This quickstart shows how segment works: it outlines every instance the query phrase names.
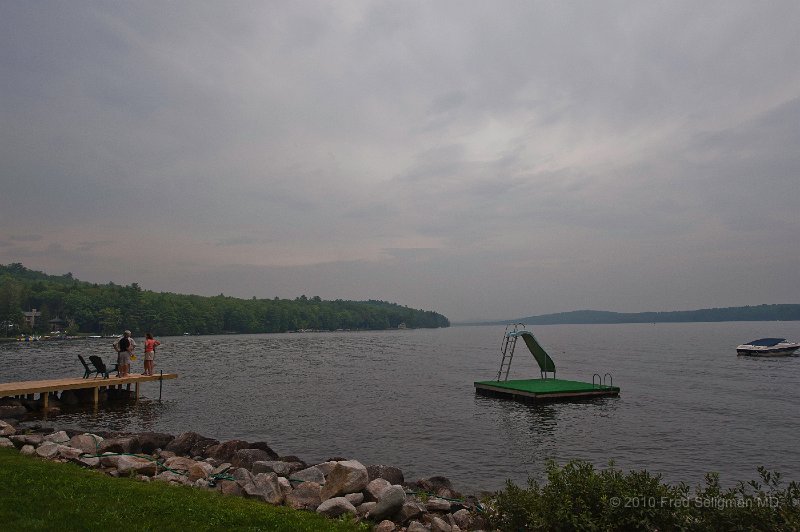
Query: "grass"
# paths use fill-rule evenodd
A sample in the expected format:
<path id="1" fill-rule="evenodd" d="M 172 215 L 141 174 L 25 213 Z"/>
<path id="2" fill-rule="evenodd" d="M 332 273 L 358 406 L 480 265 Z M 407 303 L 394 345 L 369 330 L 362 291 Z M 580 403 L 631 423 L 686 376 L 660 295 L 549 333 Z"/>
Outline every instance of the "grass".
<path id="1" fill-rule="evenodd" d="M 272 506 L 264 502 L 158 482 L 147 483 L 127 478 L 115 478 L 71 464 L 50 462 L 20 455 L 16 450 L 0 448 L 0 513 L 3 529 L 28 531 L 65 530 L 190 530 L 194 532 L 205 530 L 324 531 L 343 531 L 366 530 L 365 526 L 345 519 L 331 520 L 311 512 L 296 511 L 289 508 Z"/>

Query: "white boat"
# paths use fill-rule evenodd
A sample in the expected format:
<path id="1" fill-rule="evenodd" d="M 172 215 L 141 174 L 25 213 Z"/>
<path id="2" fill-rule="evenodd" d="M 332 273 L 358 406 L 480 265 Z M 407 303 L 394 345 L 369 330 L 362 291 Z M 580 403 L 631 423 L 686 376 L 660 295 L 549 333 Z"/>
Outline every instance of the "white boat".
<path id="1" fill-rule="evenodd" d="M 800 343 L 787 341 L 783 338 L 762 338 L 737 346 L 737 355 L 762 356 L 787 356 L 793 354 L 796 350 L 800 349 Z"/>

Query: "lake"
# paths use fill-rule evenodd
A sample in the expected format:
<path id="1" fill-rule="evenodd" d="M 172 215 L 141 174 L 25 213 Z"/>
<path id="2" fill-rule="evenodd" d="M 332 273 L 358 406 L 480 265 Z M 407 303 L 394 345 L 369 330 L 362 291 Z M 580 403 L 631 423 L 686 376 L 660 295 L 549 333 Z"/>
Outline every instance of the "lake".
<path id="1" fill-rule="evenodd" d="M 193 431 L 222 440 L 266 441 L 280 454 L 295 454 L 311 464 L 336 456 L 401 467 L 407 480 L 443 474 L 461 491 L 496 490 L 509 478 L 523 484 L 530 475 L 541 481 L 547 460 L 584 459 L 603 467 L 612 459 L 620 469 L 643 469 L 662 474 L 665 481 L 700 484 L 706 472 L 719 471 L 723 485 L 757 478 L 757 465 L 780 471 L 787 480 L 800 480 L 800 455 L 797 451 L 800 357 L 761 359 L 736 356 L 735 345 L 760 337 L 800 338 L 800 322 L 730 322 L 716 323 L 589 325 L 551 325 L 530 328 L 557 364 L 559 378 L 591 381 L 593 373 L 611 373 L 622 395 L 588 402 L 530 405 L 475 395 L 473 381 L 496 377 L 504 326 L 477 326 L 430 330 L 165 337 L 156 358 L 156 370 L 179 373 L 179 379 L 164 382 L 162 402 L 158 401 L 158 383 L 142 384 L 143 401 L 102 407 L 96 415 L 87 407 L 49 416 L 48 423 L 63 429 L 179 432 Z M 1 382 L 83 375 L 76 354 L 114 356 L 111 339 L 0 344 Z M 540 375 L 534 359 L 520 343 L 509 378 L 531 378 Z M 142 372 L 141 339 L 137 337 L 139 357 L 132 371 Z"/>

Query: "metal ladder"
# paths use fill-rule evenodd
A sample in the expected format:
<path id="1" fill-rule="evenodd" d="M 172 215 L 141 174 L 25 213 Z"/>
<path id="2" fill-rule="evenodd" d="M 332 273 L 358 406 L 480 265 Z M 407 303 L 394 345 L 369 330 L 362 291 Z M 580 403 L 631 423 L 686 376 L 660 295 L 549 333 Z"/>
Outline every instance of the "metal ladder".
<path id="1" fill-rule="evenodd" d="M 501 348 L 502 357 L 500 367 L 497 376 L 496 381 L 500 381 L 502 376 L 504 380 L 508 380 L 508 375 L 511 365 L 516 344 L 518 337 L 517 332 L 525 329 L 525 324 L 519 323 L 507 325 L 503 338 Z"/>

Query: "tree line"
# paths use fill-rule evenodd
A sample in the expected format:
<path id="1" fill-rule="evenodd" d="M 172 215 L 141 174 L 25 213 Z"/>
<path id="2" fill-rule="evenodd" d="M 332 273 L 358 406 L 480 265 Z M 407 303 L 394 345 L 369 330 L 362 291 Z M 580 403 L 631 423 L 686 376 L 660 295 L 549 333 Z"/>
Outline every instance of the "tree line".
<path id="1" fill-rule="evenodd" d="M 95 284 L 75 279 L 71 273 L 55 276 L 28 269 L 19 263 L 0 265 L 0 334 L 10 335 L 48 332 L 54 319 L 61 320 L 66 334 L 91 333 L 116 334 L 127 328 L 137 333 L 149 332 L 160 335 L 241 333 L 267 333 L 303 330 L 332 330 L 349 329 L 376 330 L 401 327 L 416 328 L 448 327 L 450 323 L 446 317 L 436 312 L 413 309 L 393 303 L 375 300 L 363 301 L 334 300 L 328 301 L 303 295 L 294 299 L 244 299 L 221 295 L 211 297 L 160 292 L 144 290 L 136 283 L 126 286 L 113 283 Z M 33 329 L 27 325 L 22 312 L 39 311 Z"/>

